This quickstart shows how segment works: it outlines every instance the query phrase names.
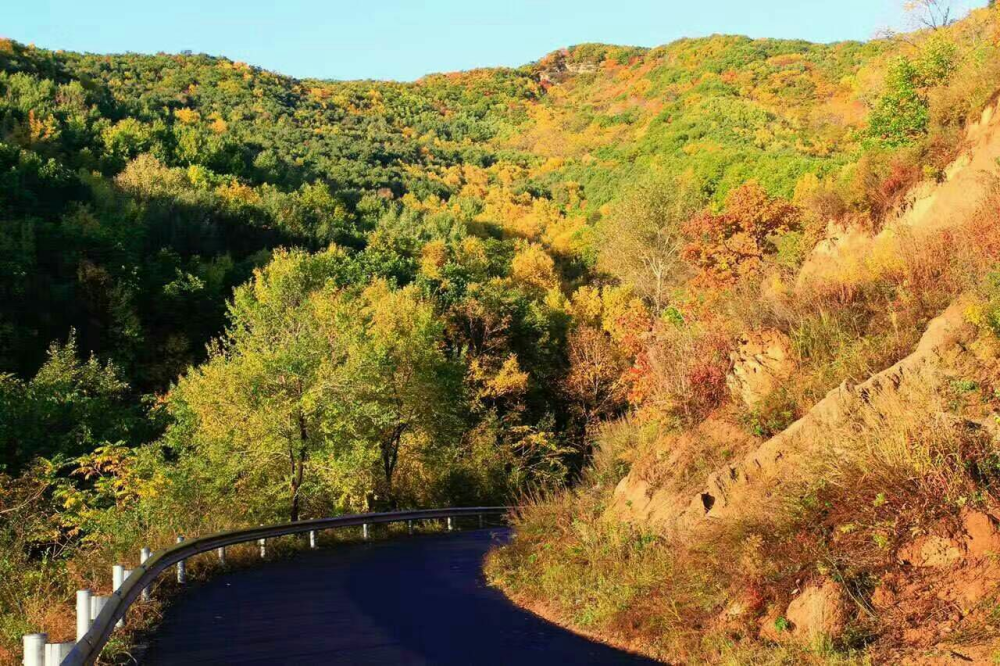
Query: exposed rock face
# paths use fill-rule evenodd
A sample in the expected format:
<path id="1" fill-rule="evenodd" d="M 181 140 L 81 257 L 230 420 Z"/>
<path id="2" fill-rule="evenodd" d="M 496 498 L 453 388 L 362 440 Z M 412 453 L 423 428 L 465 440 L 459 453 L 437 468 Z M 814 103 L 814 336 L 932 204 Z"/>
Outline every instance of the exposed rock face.
<path id="1" fill-rule="evenodd" d="M 845 597 L 840 585 L 827 578 L 821 584 L 809 586 L 788 605 L 786 616 L 791 625 L 792 635 L 795 639 L 809 643 L 825 638 L 836 638 L 843 632 L 847 617 Z"/>
<path id="2" fill-rule="evenodd" d="M 790 340 L 786 335 L 773 329 L 749 335 L 743 339 L 738 349 L 730 355 L 734 368 L 726 380 L 731 391 L 742 399 L 746 405 L 752 408 L 758 405 L 792 375 L 795 369 Z"/>
<path id="3" fill-rule="evenodd" d="M 965 509 L 962 515 L 965 545 L 969 559 L 975 560 L 1000 556 L 1000 526 L 994 517 L 982 512 Z"/>
<path id="4" fill-rule="evenodd" d="M 972 620 L 972 626 L 992 611 L 992 605 L 984 602 L 995 597 L 1000 585 L 1000 561 L 996 556 L 1000 551 L 1000 525 L 995 517 L 982 511 L 964 508 L 957 524 L 953 517 L 941 520 L 931 534 L 918 537 L 899 550 L 897 558 L 903 567 L 885 576 L 871 598 L 872 606 L 880 613 L 896 617 L 895 621 L 903 625 L 902 638 L 912 647 L 920 647 L 928 656 L 939 650 L 946 655 L 964 655 L 958 662 L 923 659 L 908 660 L 901 663 L 993 663 L 974 659 L 975 647 L 949 641 L 964 620 Z M 926 621 L 928 609 L 937 608 L 934 622 Z"/>
<path id="5" fill-rule="evenodd" d="M 669 523 L 684 509 L 690 499 L 691 482 L 683 468 L 692 466 L 690 461 L 700 459 L 699 452 L 706 447 L 718 451 L 744 452 L 754 447 L 756 442 L 746 431 L 727 421 L 710 418 L 691 430 L 660 444 L 659 450 L 650 459 L 637 462 L 615 490 L 615 510 L 622 519 L 632 522 L 654 525 Z"/>
<path id="6" fill-rule="evenodd" d="M 1000 554 L 1000 525 L 994 517 L 981 511 L 964 508 L 961 514 L 961 530 L 957 534 L 946 536 L 931 534 L 918 537 L 900 549 L 897 558 L 901 563 L 920 568 L 944 568 L 956 565 L 973 565 L 983 560 L 991 560 Z M 940 531 L 947 531 L 942 526 Z"/>
<path id="7" fill-rule="evenodd" d="M 545 58 L 545 67 L 539 74 L 539 80 L 544 83 L 551 84 L 559 83 L 574 75 L 593 73 L 598 70 L 598 63 L 586 61 L 576 62 L 571 61 L 569 50 L 563 50 L 554 52 Z"/>
<path id="8" fill-rule="evenodd" d="M 661 529 L 667 536 L 683 538 L 703 525 L 740 516 L 756 508 L 765 508 L 809 476 L 814 462 L 825 456 L 837 453 L 837 442 L 831 441 L 830 433 L 847 422 L 848 418 L 870 402 L 872 396 L 882 392 L 892 392 L 904 398 L 909 394 L 922 393 L 946 385 L 950 380 L 947 370 L 948 360 L 960 355 L 975 336 L 976 330 L 963 319 L 964 304 L 956 303 L 931 322 L 914 352 L 888 369 L 857 385 L 842 385 L 829 393 L 802 418 L 781 433 L 762 444 L 739 461 L 712 472 L 696 492 L 681 492 L 666 483 L 661 491 L 644 487 L 644 505 L 641 516 Z M 616 506 L 627 517 L 632 511 L 622 506 L 629 497 L 634 498 L 635 480 L 630 473 L 616 488 Z"/>
<path id="9" fill-rule="evenodd" d="M 895 254 L 894 246 L 903 235 L 916 241 L 965 222 L 977 209 L 988 188 L 988 182 L 984 175 L 1000 173 L 1000 114 L 996 105 L 985 109 L 979 122 L 971 124 L 966 130 L 966 141 L 974 148 L 959 156 L 945 171 L 943 183 L 926 182 L 914 188 L 905 203 L 894 218 L 888 221 L 882 231 L 875 236 L 855 227 L 831 227 L 825 240 L 819 243 L 809 255 L 799 274 L 798 286 L 850 283 L 853 277 L 864 273 L 858 269 L 874 257 Z"/>
<path id="10" fill-rule="evenodd" d="M 940 568 L 949 566 L 962 559 L 962 552 L 958 543 L 953 540 L 933 535 L 918 538 L 900 550 L 898 557 L 901 563 L 908 564 L 918 567 Z"/>

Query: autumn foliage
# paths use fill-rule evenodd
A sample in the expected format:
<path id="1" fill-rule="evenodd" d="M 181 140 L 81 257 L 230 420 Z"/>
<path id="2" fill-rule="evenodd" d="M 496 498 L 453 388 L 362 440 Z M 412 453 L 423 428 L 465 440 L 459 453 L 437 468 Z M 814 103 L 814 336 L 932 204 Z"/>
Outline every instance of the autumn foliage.
<path id="1" fill-rule="evenodd" d="M 763 267 L 765 259 L 776 252 L 775 237 L 798 228 L 799 212 L 795 206 L 781 199 L 769 196 L 758 183 L 751 181 L 733 191 L 727 198 L 722 213 L 705 211 L 697 215 L 686 224 L 684 230 L 689 240 L 683 251 L 684 258 L 696 267 L 707 282 L 728 283 L 758 275 Z"/>

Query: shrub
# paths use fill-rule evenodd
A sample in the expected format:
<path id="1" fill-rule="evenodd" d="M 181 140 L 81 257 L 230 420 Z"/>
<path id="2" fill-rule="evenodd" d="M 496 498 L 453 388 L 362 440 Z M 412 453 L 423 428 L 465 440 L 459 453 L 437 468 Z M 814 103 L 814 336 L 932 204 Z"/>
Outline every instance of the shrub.
<path id="1" fill-rule="evenodd" d="M 893 148 L 910 144 L 921 137 L 926 133 L 930 116 L 926 98 L 920 91 L 921 75 L 916 65 L 908 58 L 904 56 L 896 59 L 889 68 L 886 80 L 885 90 L 870 112 L 867 132 L 869 143 Z"/>

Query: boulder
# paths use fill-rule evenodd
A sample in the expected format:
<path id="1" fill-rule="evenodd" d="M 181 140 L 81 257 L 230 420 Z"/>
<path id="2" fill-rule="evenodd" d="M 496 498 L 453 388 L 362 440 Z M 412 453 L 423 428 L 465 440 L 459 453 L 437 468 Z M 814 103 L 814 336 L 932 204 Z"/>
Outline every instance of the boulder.
<path id="1" fill-rule="evenodd" d="M 933 535 L 919 537 L 899 550 L 898 556 L 899 562 L 917 567 L 940 568 L 950 566 L 963 559 L 963 553 L 958 543 L 951 539 Z"/>
<path id="2" fill-rule="evenodd" d="M 971 559 L 980 559 L 992 556 L 1000 555 L 1000 531 L 996 520 L 991 516 L 985 513 L 968 509 L 964 509 L 961 516 L 965 537 L 965 542 L 968 554 Z"/>
<path id="3" fill-rule="evenodd" d="M 841 586 L 829 578 L 820 583 L 811 585 L 790 603 L 785 615 L 791 626 L 793 638 L 811 643 L 824 638 L 836 639 L 843 631 L 847 620 L 846 602 Z"/>
<path id="4" fill-rule="evenodd" d="M 733 368 L 731 373 L 727 378 L 727 383 L 731 391 L 738 396 L 750 407 L 755 407 L 791 376 L 795 369 L 795 364 L 792 354 L 791 343 L 788 337 L 779 331 L 767 330 L 750 334 L 743 339 L 738 349 L 731 354 Z"/>

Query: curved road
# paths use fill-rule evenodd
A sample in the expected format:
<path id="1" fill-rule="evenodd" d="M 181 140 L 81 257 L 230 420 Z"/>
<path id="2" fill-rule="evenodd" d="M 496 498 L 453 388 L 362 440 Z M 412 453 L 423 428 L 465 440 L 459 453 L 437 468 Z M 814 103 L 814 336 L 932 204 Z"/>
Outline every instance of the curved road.
<path id="1" fill-rule="evenodd" d="M 307 552 L 257 568 L 219 575 L 170 607 L 142 663 L 152 665 L 240 664 L 465 665 L 649 664 L 655 663 L 587 640 L 519 609 L 482 580 L 481 561 L 492 544 L 509 537 L 506 528 L 400 539 Z"/>

